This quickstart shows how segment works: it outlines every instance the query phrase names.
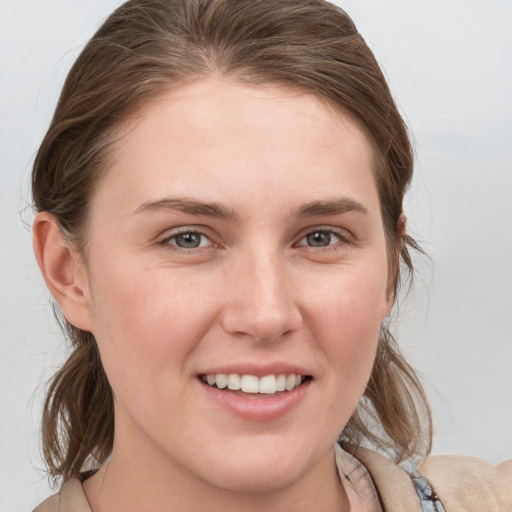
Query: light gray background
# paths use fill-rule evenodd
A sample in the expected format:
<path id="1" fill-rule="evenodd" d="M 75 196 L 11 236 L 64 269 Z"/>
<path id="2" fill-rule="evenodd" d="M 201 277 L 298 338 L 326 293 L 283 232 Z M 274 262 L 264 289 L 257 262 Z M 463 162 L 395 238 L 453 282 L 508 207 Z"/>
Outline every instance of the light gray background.
<path id="1" fill-rule="evenodd" d="M 399 105 L 415 137 L 417 154 L 416 178 L 406 205 L 410 228 L 433 258 L 433 264 L 419 260 L 419 275 L 413 292 L 402 306 L 398 327 L 400 344 L 418 369 L 427 377 L 427 389 L 433 405 L 436 430 L 434 452 L 472 454 L 494 463 L 512 456 L 512 96 L 512 4 L 511 0 L 348 0 L 339 2 L 353 18 L 380 61 Z M 0 206 L 1 210 L 0 283 L 0 512 L 28 510 L 50 493 L 39 456 L 38 431 L 42 385 L 63 358 L 64 346 L 49 306 L 49 298 L 32 257 L 30 231 L 22 223 L 31 221 L 28 194 L 31 161 L 50 119 L 63 79 L 83 43 L 88 39 L 104 17 L 120 2 L 112 0 L 0 0 Z"/>

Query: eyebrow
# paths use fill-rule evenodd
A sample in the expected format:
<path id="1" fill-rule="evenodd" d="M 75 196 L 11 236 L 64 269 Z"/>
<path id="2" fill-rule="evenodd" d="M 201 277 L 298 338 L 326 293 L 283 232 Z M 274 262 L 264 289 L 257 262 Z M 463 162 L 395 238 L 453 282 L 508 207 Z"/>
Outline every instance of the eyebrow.
<path id="1" fill-rule="evenodd" d="M 221 204 L 213 202 L 204 202 L 186 198 L 164 198 L 159 200 L 145 202 L 134 211 L 135 214 L 158 211 L 171 212 L 176 211 L 188 214 L 206 216 L 228 221 L 233 221 L 238 219 L 238 215 L 235 210 L 228 208 Z M 324 216 L 325 215 L 339 215 L 353 211 L 368 215 L 368 211 L 362 204 L 355 200 L 350 198 L 338 198 L 340 199 L 329 200 L 313 201 L 302 206 L 296 211 L 294 216 L 301 218 Z"/>
<path id="2" fill-rule="evenodd" d="M 314 201 L 306 204 L 299 208 L 296 215 L 301 218 L 308 217 L 313 217 L 327 215 L 339 215 L 353 211 L 368 215 L 368 211 L 362 204 L 355 200 L 350 198 L 340 198 L 338 199 L 323 201 Z"/>
<path id="3" fill-rule="evenodd" d="M 188 214 L 195 215 L 199 215 L 216 218 L 224 220 L 236 220 L 238 216 L 235 211 L 215 202 L 203 202 L 186 198 L 165 198 L 158 200 L 145 202 L 134 211 L 135 214 L 158 211 L 165 211 L 170 212 L 177 211 Z"/>

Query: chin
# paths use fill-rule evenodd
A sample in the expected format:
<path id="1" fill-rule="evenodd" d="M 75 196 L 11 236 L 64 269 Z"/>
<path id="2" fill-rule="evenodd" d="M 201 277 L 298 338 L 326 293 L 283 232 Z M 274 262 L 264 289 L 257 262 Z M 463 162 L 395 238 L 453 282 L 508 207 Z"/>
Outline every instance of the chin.
<path id="1" fill-rule="evenodd" d="M 277 471 L 266 466 L 265 468 L 239 468 L 232 471 L 215 471 L 215 475 L 208 475 L 210 485 L 232 493 L 255 494 L 268 494 L 277 493 L 288 488 L 301 479 L 303 475 L 295 468 L 289 471 L 283 470 Z"/>
<path id="2" fill-rule="evenodd" d="M 205 463 L 204 467 L 214 469 L 207 472 L 204 476 L 205 481 L 217 488 L 232 492 L 248 494 L 272 493 L 278 492 L 291 486 L 302 478 L 307 471 L 307 463 L 301 450 L 297 448 L 293 450 L 285 449 L 284 442 L 282 450 L 272 450 L 268 448 L 258 447 L 256 444 L 241 451 L 232 451 L 229 455 L 225 454 L 220 460 L 216 457 L 209 463 Z"/>

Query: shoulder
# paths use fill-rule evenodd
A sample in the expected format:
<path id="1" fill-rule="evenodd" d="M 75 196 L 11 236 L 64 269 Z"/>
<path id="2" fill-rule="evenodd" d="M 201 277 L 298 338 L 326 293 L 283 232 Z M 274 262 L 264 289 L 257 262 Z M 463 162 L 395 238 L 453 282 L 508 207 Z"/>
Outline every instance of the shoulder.
<path id="1" fill-rule="evenodd" d="M 35 512 L 59 512 L 59 504 L 60 500 L 59 498 L 59 494 L 54 494 L 45 500 L 32 511 Z"/>
<path id="2" fill-rule="evenodd" d="M 428 456 L 417 466 L 418 473 L 426 479 L 433 489 L 447 512 L 507 512 L 512 512 L 512 460 L 494 466 L 478 458 L 452 455 Z M 386 457 L 372 450 L 351 447 L 351 453 L 365 465 L 374 481 L 385 510 L 393 510 L 422 511 L 421 504 L 409 473 Z"/>
<path id="3" fill-rule="evenodd" d="M 494 466 L 478 458 L 454 455 L 447 455 L 443 456 L 429 456 L 418 465 L 418 472 L 428 480 L 439 496 L 448 512 L 480 510 L 484 509 L 488 512 L 501 512 L 512 511 L 512 460 Z"/>
<path id="4" fill-rule="evenodd" d="M 53 495 L 48 498 L 33 510 L 33 512 L 91 512 L 90 508 L 83 490 L 81 481 L 77 479 L 72 479 L 64 483 L 59 493 Z"/>

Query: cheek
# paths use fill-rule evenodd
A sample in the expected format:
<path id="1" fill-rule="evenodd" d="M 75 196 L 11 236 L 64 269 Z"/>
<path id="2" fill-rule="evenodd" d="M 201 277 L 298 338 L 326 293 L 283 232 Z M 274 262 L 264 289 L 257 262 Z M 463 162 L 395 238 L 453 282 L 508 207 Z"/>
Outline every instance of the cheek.
<path id="1" fill-rule="evenodd" d="M 158 388 L 167 380 L 176 378 L 188 371 L 186 356 L 193 350 L 208 330 L 212 316 L 215 316 L 214 305 L 208 299 L 208 283 L 203 280 L 196 282 L 188 276 L 181 278 L 176 272 L 160 270 L 130 271 L 129 267 L 119 265 L 114 268 L 103 265 L 98 271 L 92 274 L 91 293 L 93 300 L 93 333 L 98 343 L 103 363 L 114 391 L 119 390 L 122 385 L 130 387 L 135 379 L 141 387 Z M 197 289 L 207 293 L 199 294 Z"/>
<path id="2" fill-rule="evenodd" d="M 370 376 L 377 348 L 382 319 L 387 310 L 385 273 L 367 271 L 363 272 L 351 268 L 351 272 L 347 271 L 334 274 L 311 297 L 305 310 L 309 311 L 308 323 L 310 324 L 314 339 L 321 345 L 322 352 L 329 361 L 330 366 L 336 368 L 332 375 L 333 380 L 342 381 L 343 389 L 353 388 L 355 394 L 362 393 Z"/>

